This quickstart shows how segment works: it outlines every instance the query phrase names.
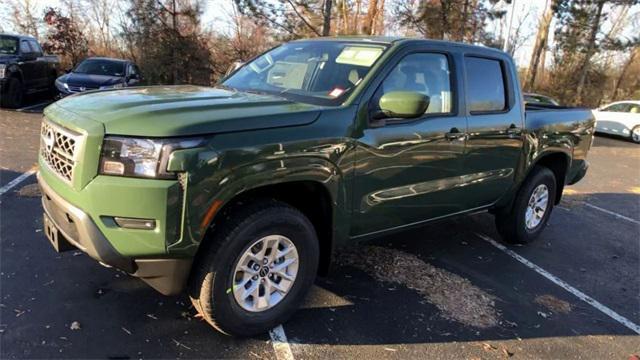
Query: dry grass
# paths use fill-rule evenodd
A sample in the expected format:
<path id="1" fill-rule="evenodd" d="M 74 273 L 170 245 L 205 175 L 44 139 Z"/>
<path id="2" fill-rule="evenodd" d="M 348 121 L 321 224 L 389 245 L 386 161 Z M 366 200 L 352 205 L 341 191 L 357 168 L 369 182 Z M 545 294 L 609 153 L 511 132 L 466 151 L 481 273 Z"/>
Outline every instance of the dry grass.
<path id="1" fill-rule="evenodd" d="M 549 310 L 556 313 L 561 313 L 565 314 L 571 312 L 571 305 L 567 302 L 559 299 L 551 295 L 542 295 L 535 298 L 534 302 L 545 307 Z"/>
<path id="2" fill-rule="evenodd" d="M 437 268 L 421 260 L 415 255 L 392 249 L 374 246 L 363 246 L 344 253 L 340 258 L 339 262 L 343 265 L 353 266 L 367 273 L 380 281 L 400 284 L 416 291 L 441 311 L 444 318 L 457 321 L 463 324 L 479 328 L 488 328 L 499 324 L 499 316 L 495 308 L 495 298 L 481 289 L 475 286 L 468 280 L 442 269 Z"/>

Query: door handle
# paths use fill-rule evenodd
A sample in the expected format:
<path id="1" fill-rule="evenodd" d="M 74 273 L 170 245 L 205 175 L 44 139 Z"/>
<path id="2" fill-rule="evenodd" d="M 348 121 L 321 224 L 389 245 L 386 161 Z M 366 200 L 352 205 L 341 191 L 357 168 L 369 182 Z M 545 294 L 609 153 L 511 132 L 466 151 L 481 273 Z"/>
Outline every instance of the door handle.
<path id="1" fill-rule="evenodd" d="M 511 124 L 506 130 L 506 135 L 507 133 L 510 137 L 514 137 L 521 134 L 522 130 L 522 129 L 518 127 L 514 124 Z"/>
<path id="2" fill-rule="evenodd" d="M 466 133 L 460 132 L 460 130 L 456 128 L 452 128 L 448 133 L 445 133 L 445 138 L 450 141 L 463 140 L 465 140 L 467 136 L 466 137 Z"/>

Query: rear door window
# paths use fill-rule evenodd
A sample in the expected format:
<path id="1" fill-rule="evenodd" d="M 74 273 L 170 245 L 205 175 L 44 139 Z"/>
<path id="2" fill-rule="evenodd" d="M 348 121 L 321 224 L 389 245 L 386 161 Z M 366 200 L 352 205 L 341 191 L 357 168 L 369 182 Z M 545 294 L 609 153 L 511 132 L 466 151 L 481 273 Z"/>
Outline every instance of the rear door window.
<path id="1" fill-rule="evenodd" d="M 31 48 L 26 40 L 22 40 L 20 43 L 20 52 L 23 54 L 30 54 L 32 53 L 32 49 Z"/>
<path id="2" fill-rule="evenodd" d="M 506 110 L 507 106 L 503 67 L 500 60 L 498 60 L 469 56 L 465 58 L 467 95 L 469 111 L 473 114 L 492 112 L 500 112 Z"/>
<path id="3" fill-rule="evenodd" d="M 36 41 L 30 40 L 29 39 L 29 44 L 33 52 L 39 55 L 42 55 L 42 50 L 40 46 Z"/>

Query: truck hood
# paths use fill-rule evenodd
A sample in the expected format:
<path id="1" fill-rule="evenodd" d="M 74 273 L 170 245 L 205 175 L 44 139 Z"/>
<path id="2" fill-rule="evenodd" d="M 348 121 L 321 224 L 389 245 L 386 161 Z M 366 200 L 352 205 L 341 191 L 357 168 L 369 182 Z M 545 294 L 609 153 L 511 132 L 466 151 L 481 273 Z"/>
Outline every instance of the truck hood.
<path id="1" fill-rule="evenodd" d="M 183 136 L 304 125 L 317 120 L 321 106 L 294 102 L 280 97 L 215 88 L 192 86 L 187 86 L 153 86 L 119 90 L 93 91 L 68 97 L 49 106 L 45 111 L 45 115 L 64 125 L 65 120 L 56 117 L 58 107 L 75 115 L 74 126 L 82 126 L 82 119 L 86 119 L 87 124 L 97 122 L 104 125 L 105 134 L 154 137 Z"/>

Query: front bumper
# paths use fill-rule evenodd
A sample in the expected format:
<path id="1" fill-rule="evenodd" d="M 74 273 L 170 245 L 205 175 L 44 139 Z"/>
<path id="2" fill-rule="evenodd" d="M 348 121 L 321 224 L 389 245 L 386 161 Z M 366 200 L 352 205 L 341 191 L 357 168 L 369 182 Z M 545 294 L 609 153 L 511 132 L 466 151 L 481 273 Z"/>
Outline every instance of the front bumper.
<path id="1" fill-rule="evenodd" d="M 86 253 L 91 257 L 104 264 L 118 268 L 132 275 L 140 278 L 158 291 L 166 295 L 180 294 L 186 283 L 191 268 L 192 258 L 170 258 L 151 256 L 140 257 L 122 253 L 116 249 L 90 215 L 66 200 L 49 186 L 44 179 L 45 173 L 38 172 L 38 182 L 42 191 L 42 202 L 45 214 L 59 232 L 62 238 L 57 239 L 61 242 L 67 242 L 74 247 Z M 136 241 L 136 238 L 122 238 L 122 231 L 119 241 Z"/>

